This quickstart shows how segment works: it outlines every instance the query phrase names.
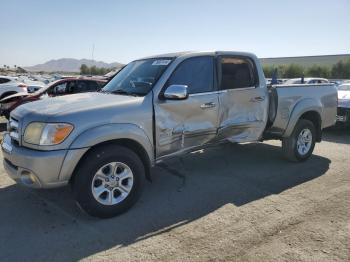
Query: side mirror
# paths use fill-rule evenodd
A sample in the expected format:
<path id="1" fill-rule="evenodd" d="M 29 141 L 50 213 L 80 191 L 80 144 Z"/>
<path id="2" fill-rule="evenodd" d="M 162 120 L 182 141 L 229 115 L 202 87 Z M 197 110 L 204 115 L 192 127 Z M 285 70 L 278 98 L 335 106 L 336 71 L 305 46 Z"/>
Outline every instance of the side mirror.
<path id="1" fill-rule="evenodd" d="M 183 100 L 188 98 L 188 92 L 187 90 L 188 86 L 186 85 L 171 85 L 165 90 L 164 94 L 164 98 L 166 99 L 173 100 Z"/>

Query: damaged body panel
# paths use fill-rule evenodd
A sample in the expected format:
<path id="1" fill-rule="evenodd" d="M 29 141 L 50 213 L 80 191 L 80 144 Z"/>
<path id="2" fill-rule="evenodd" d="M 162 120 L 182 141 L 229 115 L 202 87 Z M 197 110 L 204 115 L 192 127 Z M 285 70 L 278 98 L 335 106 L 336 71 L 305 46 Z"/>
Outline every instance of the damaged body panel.
<path id="1" fill-rule="evenodd" d="M 219 109 L 218 94 L 216 93 L 200 94 L 194 94 L 189 96 L 187 100 L 161 102 L 154 105 L 155 111 L 157 143 L 157 156 L 159 157 L 179 151 L 208 143 L 216 137 L 218 125 L 218 113 Z"/>
<path id="2" fill-rule="evenodd" d="M 219 94 L 220 106 L 220 124 L 218 132 L 218 139 L 227 139 L 232 142 L 247 142 L 256 141 L 260 139 L 266 125 L 267 115 L 267 106 L 268 100 L 266 88 L 253 88 L 255 87 L 238 90 L 230 90 L 224 91 Z"/>

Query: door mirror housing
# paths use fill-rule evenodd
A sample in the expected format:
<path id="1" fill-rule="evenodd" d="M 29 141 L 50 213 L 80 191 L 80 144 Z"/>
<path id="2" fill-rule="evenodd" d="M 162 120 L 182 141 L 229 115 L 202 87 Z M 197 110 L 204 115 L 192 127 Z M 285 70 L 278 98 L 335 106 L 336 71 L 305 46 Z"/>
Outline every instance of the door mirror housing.
<path id="1" fill-rule="evenodd" d="M 186 85 L 172 85 L 168 86 L 164 93 L 164 97 L 165 99 L 174 100 L 183 100 L 188 98 L 188 86 Z"/>

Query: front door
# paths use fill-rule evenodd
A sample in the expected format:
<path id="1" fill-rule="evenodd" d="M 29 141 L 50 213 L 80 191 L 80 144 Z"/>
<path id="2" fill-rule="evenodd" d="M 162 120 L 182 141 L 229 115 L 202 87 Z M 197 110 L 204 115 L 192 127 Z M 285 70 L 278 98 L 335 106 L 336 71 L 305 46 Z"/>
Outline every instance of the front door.
<path id="1" fill-rule="evenodd" d="M 218 61 L 219 95 L 220 111 L 218 135 L 218 139 L 228 139 L 233 142 L 247 142 L 259 140 L 266 126 L 268 114 L 268 93 L 265 83 L 259 83 L 259 77 L 254 62 L 249 57 L 219 56 Z"/>
<path id="2" fill-rule="evenodd" d="M 189 58 L 180 63 L 168 80 L 163 90 L 172 85 L 187 85 L 189 96 L 186 100 L 161 100 L 154 105 L 155 113 L 156 135 L 156 153 L 158 158 L 163 156 L 193 148 L 210 142 L 216 137 L 218 125 L 219 104 L 218 95 L 215 89 L 214 80 L 214 58 L 210 56 L 197 57 Z"/>

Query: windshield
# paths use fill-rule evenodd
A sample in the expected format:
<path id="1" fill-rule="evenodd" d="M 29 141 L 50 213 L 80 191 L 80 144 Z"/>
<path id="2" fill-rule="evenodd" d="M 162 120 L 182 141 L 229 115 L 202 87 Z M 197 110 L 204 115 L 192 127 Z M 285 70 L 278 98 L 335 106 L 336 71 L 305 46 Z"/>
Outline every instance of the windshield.
<path id="1" fill-rule="evenodd" d="M 130 63 L 126 66 L 119 72 L 116 75 L 101 91 L 104 92 L 119 94 L 132 95 L 145 96 L 152 89 L 154 85 L 171 62 L 172 60 L 169 58 L 154 58 L 152 59 L 147 59 L 134 61 Z"/>
<path id="2" fill-rule="evenodd" d="M 338 90 L 345 91 L 350 91 L 350 84 L 348 85 L 349 84 L 345 85 L 342 85 L 338 87 Z"/>

